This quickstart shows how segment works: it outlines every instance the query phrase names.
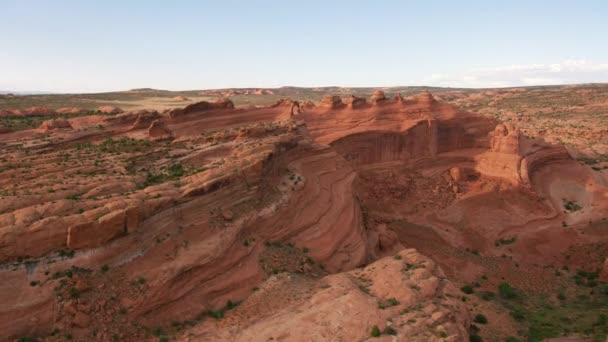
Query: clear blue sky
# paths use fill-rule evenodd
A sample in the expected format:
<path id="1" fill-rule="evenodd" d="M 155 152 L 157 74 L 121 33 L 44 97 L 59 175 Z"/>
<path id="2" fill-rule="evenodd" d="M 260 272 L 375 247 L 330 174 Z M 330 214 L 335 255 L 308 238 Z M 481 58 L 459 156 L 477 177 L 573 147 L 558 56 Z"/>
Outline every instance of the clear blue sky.
<path id="1" fill-rule="evenodd" d="M 169 89 L 195 89 L 229 87 L 273 87 L 285 85 L 314 86 L 330 85 L 353 86 L 430 85 L 481 87 L 557 83 L 608 82 L 608 1 L 336 1 L 228 1 L 44 0 L 0 0 L 0 89 L 67 92 L 118 90 L 142 87 Z"/>

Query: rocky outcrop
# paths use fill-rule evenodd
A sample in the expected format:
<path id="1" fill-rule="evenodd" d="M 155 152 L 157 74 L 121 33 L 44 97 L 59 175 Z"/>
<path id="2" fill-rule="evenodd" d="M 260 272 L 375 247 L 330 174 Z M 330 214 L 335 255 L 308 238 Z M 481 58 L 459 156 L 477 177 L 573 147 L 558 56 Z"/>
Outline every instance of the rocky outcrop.
<path id="1" fill-rule="evenodd" d="M 170 118 L 175 119 L 188 114 L 199 112 L 204 112 L 214 110 L 230 109 L 234 109 L 234 103 L 230 100 L 226 98 L 222 98 L 213 103 L 205 101 L 198 102 L 187 106 L 183 109 L 179 108 L 173 109 L 168 112 Z"/>
<path id="2" fill-rule="evenodd" d="M 353 109 L 361 108 L 366 106 L 367 104 L 366 100 L 363 98 L 357 97 L 353 95 L 349 96 L 344 99 L 344 102 L 348 108 Z"/>
<path id="3" fill-rule="evenodd" d="M 131 127 L 131 131 L 132 130 L 142 129 L 150 127 L 150 124 L 161 117 L 159 113 L 156 111 L 140 111 L 135 113 L 133 113 L 137 115 Z"/>
<path id="4" fill-rule="evenodd" d="M 395 257 L 383 258 L 364 268 L 327 276 L 319 280 L 306 282 L 297 275 L 285 275 L 273 276 L 259 286 L 258 290 L 234 311 L 228 314 L 228 320 L 232 317 L 237 324 L 233 330 L 218 330 L 211 321 L 184 333 L 180 341 L 194 341 L 202 339 L 240 341 L 267 341 L 276 335 L 288 340 L 298 340 L 305 335 L 308 340 L 324 340 L 328 335 L 337 340 L 356 341 L 368 339 L 374 325 L 384 332 L 386 327 L 392 327 L 396 339 L 421 342 L 432 341 L 464 341 L 469 339 L 468 328 L 471 321 L 466 306 L 460 299 L 460 293 L 446 278 L 441 270 L 432 260 L 411 249 L 400 251 Z M 273 303 L 260 311 L 261 303 Z M 250 319 L 236 319 L 240 316 Z"/>
<path id="5" fill-rule="evenodd" d="M 519 130 L 510 124 L 499 124 L 491 134 L 490 147 L 489 151 L 477 157 L 477 170 L 487 176 L 501 178 L 506 180 L 516 185 L 531 186 L 531 178 L 533 173 L 544 165 L 561 160 L 563 161 L 572 160 L 566 149 L 561 145 L 555 145 L 549 144 L 539 139 L 533 139 L 523 136 Z"/>
<path id="6" fill-rule="evenodd" d="M 108 123 L 112 125 L 130 125 L 132 130 L 147 128 L 151 122 L 156 119 L 160 118 L 160 114 L 154 110 L 145 110 L 137 110 L 125 112 L 118 114 L 110 116 L 104 117 L 103 121 Z"/>
<path id="7" fill-rule="evenodd" d="M 170 129 L 168 129 L 162 120 L 156 120 L 152 121 L 148 128 L 148 135 L 151 139 L 156 141 L 170 139 L 174 136 Z"/>
<path id="8" fill-rule="evenodd" d="M 327 95 L 325 96 L 324 96 L 320 103 L 320 107 L 327 109 L 339 109 L 344 107 L 345 106 L 340 97 L 339 96 L 331 95 Z"/>
<path id="9" fill-rule="evenodd" d="M 39 127 L 40 130 L 46 132 L 54 130 L 63 129 L 72 129 L 72 126 L 68 120 L 64 118 L 54 118 L 56 119 L 52 119 L 44 121 Z"/>
<path id="10" fill-rule="evenodd" d="M 438 102 L 434 97 L 429 91 L 424 91 L 424 92 L 416 96 L 415 95 L 415 100 L 420 103 L 429 106 L 438 103 Z"/>
<path id="11" fill-rule="evenodd" d="M 370 99 L 370 103 L 374 105 L 376 105 L 384 103 L 387 99 L 385 96 L 384 92 L 380 90 L 375 90 L 377 91 L 374 91 Z"/>

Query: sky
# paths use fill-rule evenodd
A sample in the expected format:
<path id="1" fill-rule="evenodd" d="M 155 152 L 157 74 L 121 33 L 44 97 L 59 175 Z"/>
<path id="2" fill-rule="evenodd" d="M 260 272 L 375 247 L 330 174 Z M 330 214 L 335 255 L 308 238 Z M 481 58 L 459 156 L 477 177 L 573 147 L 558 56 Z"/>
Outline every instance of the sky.
<path id="1" fill-rule="evenodd" d="M 494 87 L 601 82 L 608 82 L 608 1 L 517 0 L 501 1 L 404 1 L 228 0 L 207 1 L 113 0 L 94 1 L 90 0 L 0 0 L 0 90 L 68 92 L 96 92 L 148 87 L 160 89 L 178 90 L 241 87 L 318 86 L 398 86 L 417 85 L 463 87 Z"/>

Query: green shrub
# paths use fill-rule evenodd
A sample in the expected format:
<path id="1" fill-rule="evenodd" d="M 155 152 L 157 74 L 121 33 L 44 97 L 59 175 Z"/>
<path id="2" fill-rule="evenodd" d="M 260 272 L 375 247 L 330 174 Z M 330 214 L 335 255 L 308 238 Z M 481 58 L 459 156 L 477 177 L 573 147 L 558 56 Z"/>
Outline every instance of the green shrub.
<path id="1" fill-rule="evenodd" d="M 474 288 L 470 285 L 466 285 L 462 287 L 461 286 L 461 291 L 466 294 L 470 294 L 474 293 Z"/>
<path id="2" fill-rule="evenodd" d="M 474 322 L 481 324 L 487 324 L 487 318 L 482 314 L 477 314 L 474 319 Z"/>
<path id="3" fill-rule="evenodd" d="M 512 299 L 516 297 L 516 294 L 514 288 L 512 287 L 507 283 L 500 283 L 498 287 L 500 296 L 505 299 Z"/>
<path id="4" fill-rule="evenodd" d="M 379 337 L 381 334 L 380 330 L 377 325 L 374 325 L 371 330 L 371 334 L 370 332 L 371 337 Z"/>
<path id="5" fill-rule="evenodd" d="M 483 340 L 480 336 L 476 335 L 470 335 L 469 341 L 472 342 L 483 342 Z"/>
<path id="6" fill-rule="evenodd" d="M 80 294 L 79 290 L 77 288 L 73 287 L 71 287 L 69 291 L 70 291 L 70 297 L 74 299 L 79 298 Z"/>
<path id="7" fill-rule="evenodd" d="M 397 335 L 397 331 L 393 328 L 390 326 L 386 326 L 384 330 L 384 334 L 391 335 Z"/>

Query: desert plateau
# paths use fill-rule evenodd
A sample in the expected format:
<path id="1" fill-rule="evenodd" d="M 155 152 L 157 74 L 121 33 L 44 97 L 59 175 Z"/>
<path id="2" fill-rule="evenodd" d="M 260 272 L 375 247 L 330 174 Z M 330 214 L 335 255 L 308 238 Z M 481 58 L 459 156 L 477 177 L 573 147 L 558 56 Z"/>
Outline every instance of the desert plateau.
<path id="1" fill-rule="evenodd" d="M 608 342 L 608 44 L 608 2 L 600 0 L 423 1 L 139 0 L 0 0 L 0 342 Z"/>
<path id="2" fill-rule="evenodd" d="M 593 85 L 473 90 L 401 88 L 367 89 L 310 88 L 198 91 L 207 101 L 193 100 L 194 93 L 177 93 L 148 89 L 90 96 L 38 95 L 1 97 L 0 172 L 0 334 L 11 341 L 27 336 L 47 341 L 133 340 L 220 341 L 360 340 L 463 341 L 476 337 L 495 341 L 575 335 L 603 338 L 608 330 L 608 189 L 607 113 L 608 85 Z M 541 105 L 553 97 L 562 99 L 550 112 Z M 97 101 L 96 108 L 64 106 Z M 132 101 L 128 109 L 110 105 L 119 101 Z M 570 119 L 555 119 L 568 112 Z M 162 105 L 145 107 L 155 101 Z"/>

